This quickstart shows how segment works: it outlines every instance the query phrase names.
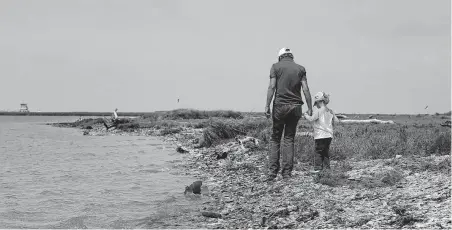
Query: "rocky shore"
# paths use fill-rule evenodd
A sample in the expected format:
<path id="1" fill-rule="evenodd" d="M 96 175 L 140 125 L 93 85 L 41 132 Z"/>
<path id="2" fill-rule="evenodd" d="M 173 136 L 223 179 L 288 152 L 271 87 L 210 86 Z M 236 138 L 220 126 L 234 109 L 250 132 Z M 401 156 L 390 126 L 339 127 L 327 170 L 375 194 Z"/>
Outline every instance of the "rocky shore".
<path id="1" fill-rule="evenodd" d="M 158 136 L 174 144 L 176 150 L 185 156 L 185 161 L 174 165 L 178 172 L 190 175 L 203 181 L 203 185 L 208 187 L 209 193 L 195 196 L 203 196 L 203 204 L 198 213 L 190 215 L 175 215 L 168 217 L 179 223 L 184 223 L 184 228 L 261 228 L 266 229 L 291 228 L 414 228 L 431 229 L 452 228 L 450 213 L 450 184 L 450 155 L 408 156 L 399 155 L 388 159 L 332 161 L 332 171 L 316 175 L 309 173 L 311 166 L 308 162 L 297 159 L 292 179 L 286 180 L 278 177 L 276 181 L 271 183 L 264 182 L 267 158 L 267 143 L 248 140 L 243 136 L 226 140 L 210 147 L 200 147 L 199 143 L 203 138 L 203 129 L 181 126 L 173 132 L 169 129 L 138 128 L 125 131 L 120 129 L 106 131 L 99 123 L 88 127 L 79 127 L 85 135 L 127 135 Z M 140 228 L 158 228 L 159 225 L 151 220 L 144 220 Z M 53 124 L 60 127 L 75 127 L 68 124 Z M 312 138 L 307 135 L 299 138 Z M 183 194 L 185 186 L 180 187 Z"/>

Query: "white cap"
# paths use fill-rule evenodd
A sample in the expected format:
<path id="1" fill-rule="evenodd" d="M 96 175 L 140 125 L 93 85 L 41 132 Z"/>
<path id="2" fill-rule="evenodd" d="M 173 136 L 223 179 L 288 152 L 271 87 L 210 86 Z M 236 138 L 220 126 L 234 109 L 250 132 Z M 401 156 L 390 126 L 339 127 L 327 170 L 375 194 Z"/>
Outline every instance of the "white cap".
<path id="1" fill-rule="evenodd" d="M 319 93 L 315 94 L 314 99 L 314 106 L 317 102 L 322 101 L 324 101 L 325 104 L 328 104 L 329 102 L 329 97 L 330 95 L 323 92 L 317 92 Z"/>
<path id="2" fill-rule="evenodd" d="M 292 53 L 291 49 L 290 49 L 286 47 L 283 48 L 279 51 L 278 56 L 279 57 L 284 54 L 292 54 Z"/>

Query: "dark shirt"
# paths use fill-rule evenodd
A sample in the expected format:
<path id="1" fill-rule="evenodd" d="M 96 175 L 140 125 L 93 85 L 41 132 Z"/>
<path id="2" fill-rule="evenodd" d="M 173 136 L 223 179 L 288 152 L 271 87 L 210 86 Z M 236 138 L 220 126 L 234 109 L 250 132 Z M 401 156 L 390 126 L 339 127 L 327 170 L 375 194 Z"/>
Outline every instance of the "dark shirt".
<path id="1" fill-rule="evenodd" d="M 304 67 L 294 62 L 294 60 L 287 57 L 282 59 L 278 62 L 272 65 L 270 73 L 270 78 L 276 78 L 276 91 L 275 95 L 274 104 L 295 104 L 302 105 L 303 103 L 301 95 L 301 81 L 303 77 L 306 77 L 306 71 Z"/>

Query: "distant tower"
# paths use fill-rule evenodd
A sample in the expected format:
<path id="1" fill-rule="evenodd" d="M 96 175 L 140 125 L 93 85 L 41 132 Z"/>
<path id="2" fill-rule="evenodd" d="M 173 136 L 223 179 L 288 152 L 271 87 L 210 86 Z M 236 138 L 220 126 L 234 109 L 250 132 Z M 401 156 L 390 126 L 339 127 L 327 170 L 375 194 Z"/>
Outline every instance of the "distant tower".
<path id="1" fill-rule="evenodd" d="M 21 105 L 20 103 L 20 108 L 19 112 L 29 112 L 28 107 L 26 103 L 22 103 Z"/>

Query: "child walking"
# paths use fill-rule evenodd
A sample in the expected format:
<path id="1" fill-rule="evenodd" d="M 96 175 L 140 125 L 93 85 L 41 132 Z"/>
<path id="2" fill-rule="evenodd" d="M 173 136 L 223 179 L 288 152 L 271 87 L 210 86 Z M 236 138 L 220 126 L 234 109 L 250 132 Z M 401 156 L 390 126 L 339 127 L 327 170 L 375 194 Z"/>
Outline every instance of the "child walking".
<path id="1" fill-rule="evenodd" d="M 323 92 L 318 92 L 314 97 L 314 111 L 311 117 L 306 113 L 304 114 L 305 118 L 313 123 L 315 144 L 315 150 L 316 154 L 314 158 L 314 171 L 317 172 L 324 169 L 330 169 L 329 154 L 329 149 L 333 136 L 333 122 L 339 122 L 339 120 L 331 109 L 326 106 L 329 102 L 329 95 Z"/>

